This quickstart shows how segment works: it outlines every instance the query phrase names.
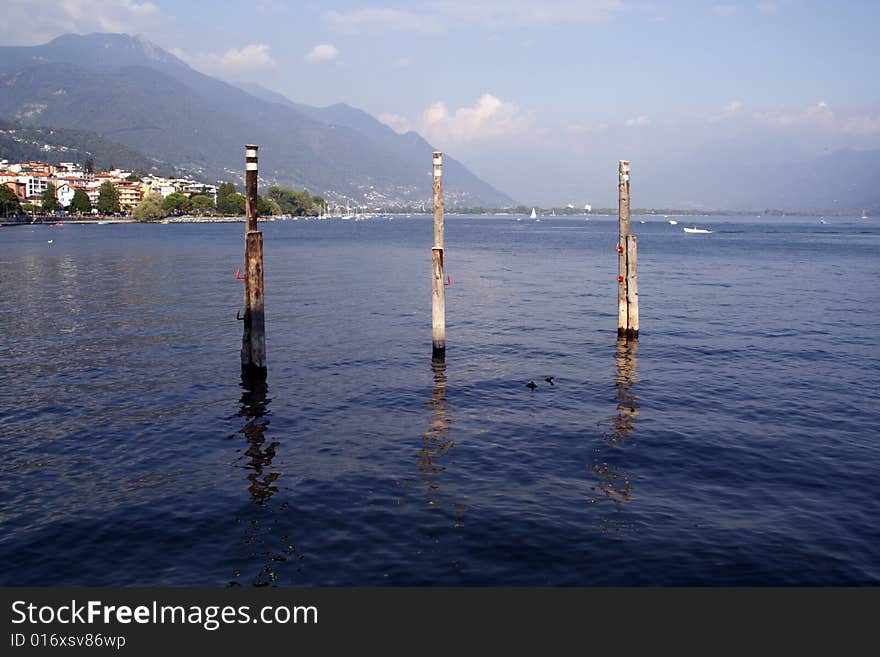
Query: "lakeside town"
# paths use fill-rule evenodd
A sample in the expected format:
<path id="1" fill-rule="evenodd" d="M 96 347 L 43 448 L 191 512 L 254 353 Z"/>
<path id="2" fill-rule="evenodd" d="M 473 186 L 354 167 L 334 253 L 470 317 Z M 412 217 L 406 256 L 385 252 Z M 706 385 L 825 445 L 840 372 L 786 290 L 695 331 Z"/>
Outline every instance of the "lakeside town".
<path id="1" fill-rule="evenodd" d="M 244 214 L 245 198 L 230 181 L 213 184 L 187 178 L 167 178 L 139 170 L 132 171 L 120 169 L 96 170 L 92 161 L 51 164 L 38 161 L 15 162 L 0 159 L 0 216 L 18 223 L 46 216 L 87 219 L 98 216 L 123 216 L 139 221 L 149 221 L 171 217 L 237 217 Z M 327 214 L 327 204 L 323 197 L 308 192 L 274 185 L 268 188 L 265 194 L 258 196 L 258 213 L 264 216 L 321 216 Z"/>
<path id="2" fill-rule="evenodd" d="M 16 201 L 22 213 L 63 212 L 82 215 L 99 214 L 132 214 L 145 198 L 152 194 L 160 195 L 164 200 L 177 193 L 191 200 L 196 197 L 207 197 L 212 207 L 216 207 L 218 186 L 185 178 L 171 179 L 140 172 L 117 169 L 94 172 L 92 163 L 63 162 L 55 165 L 36 161 L 17 163 L 0 160 L 0 184 L 12 193 L 14 200 L 6 192 L 0 200 L 4 214 L 11 214 Z M 112 212 L 101 212 L 104 203 Z"/>

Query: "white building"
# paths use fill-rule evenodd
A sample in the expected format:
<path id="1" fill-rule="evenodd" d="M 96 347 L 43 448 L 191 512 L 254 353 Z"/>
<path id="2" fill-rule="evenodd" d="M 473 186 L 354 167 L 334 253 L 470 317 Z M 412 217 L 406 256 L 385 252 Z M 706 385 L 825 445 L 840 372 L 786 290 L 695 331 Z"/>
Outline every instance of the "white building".
<path id="1" fill-rule="evenodd" d="M 190 196 L 202 194 L 209 196 L 216 204 L 217 192 L 217 186 L 203 183 L 188 181 L 182 187 L 182 192 Z"/>
<path id="2" fill-rule="evenodd" d="M 67 182 L 59 182 L 56 189 L 56 197 L 59 203 L 63 207 L 69 207 L 75 192 L 73 185 Z"/>
<path id="3" fill-rule="evenodd" d="M 57 165 L 56 169 L 59 173 L 64 172 L 73 175 L 77 175 L 82 178 L 84 174 L 84 169 L 80 164 L 72 162 L 62 162 Z"/>
<path id="4" fill-rule="evenodd" d="M 51 181 L 47 176 L 18 176 L 17 181 L 26 184 L 26 196 L 29 202 L 37 202 L 42 200 L 42 196 Z"/>

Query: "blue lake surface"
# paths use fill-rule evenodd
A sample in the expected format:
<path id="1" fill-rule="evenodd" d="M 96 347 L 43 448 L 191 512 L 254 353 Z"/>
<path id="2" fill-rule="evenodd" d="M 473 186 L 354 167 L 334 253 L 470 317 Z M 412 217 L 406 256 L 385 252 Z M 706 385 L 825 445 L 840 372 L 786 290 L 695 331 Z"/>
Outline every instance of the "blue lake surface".
<path id="1" fill-rule="evenodd" d="M 240 379 L 242 283 L 233 276 L 243 257 L 243 224 L 91 225 L 0 228 L 0 376 L 0 585 L 841 585 L 880 584 L 880 226 L 876 219 L 750 218 L 633 218 L 639 245 L 641 333 L 637 343 L 616 340 L 616 218 L 450 218 L 446 219 L 448 344 L 445 367 L 431 363 L 430 217 L 377 218 L 366 221 L 279 221 L 263 224 L 269 378 L 265 389 L 243 388 Z M 680 228 L 694 223 L 714 229 L 710 235 L 685 235 Z"/>

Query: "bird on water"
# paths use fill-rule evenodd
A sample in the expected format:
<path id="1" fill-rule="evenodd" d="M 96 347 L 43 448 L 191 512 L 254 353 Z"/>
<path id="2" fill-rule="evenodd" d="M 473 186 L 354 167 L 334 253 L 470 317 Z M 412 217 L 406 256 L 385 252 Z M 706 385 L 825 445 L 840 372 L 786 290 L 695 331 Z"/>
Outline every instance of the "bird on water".
<path id="1" fill-rule="evenodd" d="M 554 377 L 550 376 L 544 378 L 544 380 L 550 384 L 551 386 L 554 385 Z"/>
<path id="2" fill-rule="evenodd" d="M 529 388 L 532 390 L 533 390 L 538 387 L 537 386 L 533 381 L 531 381 L 525 385 Z"/>

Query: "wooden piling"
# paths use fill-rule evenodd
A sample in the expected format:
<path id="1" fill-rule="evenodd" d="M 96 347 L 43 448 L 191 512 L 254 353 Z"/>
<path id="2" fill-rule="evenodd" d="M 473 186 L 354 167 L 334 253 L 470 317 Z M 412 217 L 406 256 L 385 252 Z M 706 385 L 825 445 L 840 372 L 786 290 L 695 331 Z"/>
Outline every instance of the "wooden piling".
<path id="1" fill-rule="evenodd" d="M 626 251 L 627 261 L 627 274 L 626 278 L 627 298 L 627 311 L 628 317 L 626 333 L 627 339 L 637 339 L 639 330 L 638 286 L 637 263 L 637 237 L 634 235 L 628 235 L 626 239 L 627 245 Z"/>
<path id="2" fill-rule="evenodd" d="M 618 337 L 637 340 L 639 329 L 638 289 L 637 276 L 637 239 L 631 232 L 630 201 L 630 161 L 620 160 L 619 165 L 619 220 L 618 261 Z"/>
<path id="3" fill-rule="evenodd" d="M 243 334 L 241 356 L 242 378 L 249 380 L 265 380 L 267 375 L 265 329 L 263 270 L 263 237 L 261 232 L 257 230 L 257 188 L 258 170 L 257 145 L 246 145 L 246 232 Z"/>
<path id="4" fill-rule="evenodd" d="M 619 163 L 619 229 L 618 252 L 618 336 L 625 337 L 628 329 L 627 277 L 627 237 L 630 233 L 630 199 L 629 162 L 622 159 Z"/>
<path id="5" fill-rule="evenodd" d="M 433 152 L 433 161 L 434 241 L 432 249 L 432 359 L 437 360 L 444 360 L 446 348 L 445 306 L 444 265 L 444 215 L 442 185 L 442 152 Z"/>

